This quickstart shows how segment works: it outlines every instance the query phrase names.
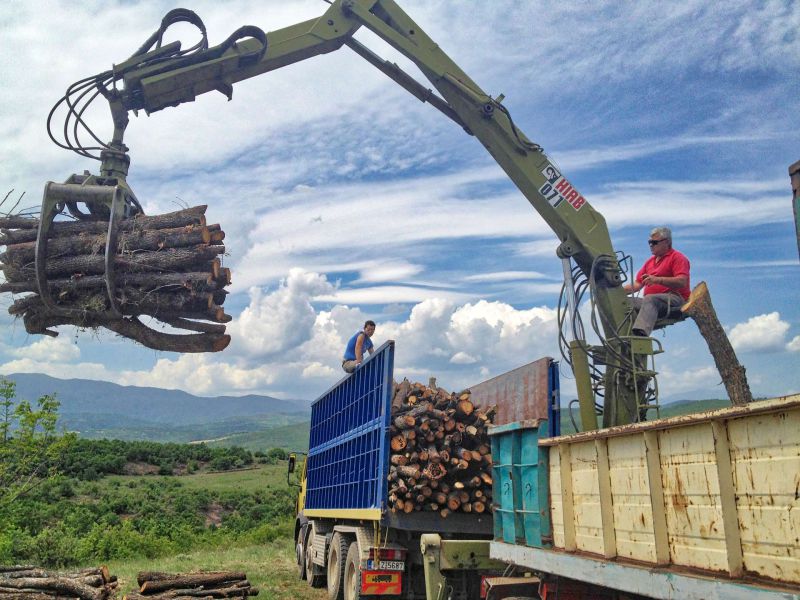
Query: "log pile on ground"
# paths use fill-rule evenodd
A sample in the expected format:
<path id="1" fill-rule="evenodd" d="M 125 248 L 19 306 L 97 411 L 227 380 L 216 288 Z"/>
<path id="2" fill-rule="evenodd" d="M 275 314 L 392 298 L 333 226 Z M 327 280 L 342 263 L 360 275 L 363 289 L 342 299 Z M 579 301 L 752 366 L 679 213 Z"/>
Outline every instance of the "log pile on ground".
<path id="1" fill-rule="evenodd" d="M 108 294 L 105 255 L 108 223 L 104 221 L 55 221 L 48 234 L 45 270 L 50 296 L 57 305 L 54 311 L 42 301 L 36 279 L 35 254 L 38 219 L 16 216 L 0 217 L 0 245 L 6 248 L 0 255 L 0 266 L 5 276 L 0 291 L 16 294 L 8 312 L 22 318 L 27 333 L 57 336 L 51 328 L 64 325 L 92 328 L 104 327 L 156 350 L 183 352 L 208 352 L 224 350 L 230 340 L 223 325 L 231 319 L 222 308 L 227 293 L 224 288 L 231 282 L 230 270 L 222 267 L 220 257 L 226 251 L 222 242 L 225 236 L 219 225 L 206 225 L 205 205 L 169 213 L 151 216 L 139 215 L 119 222 L 113 269 L 115 297 L 120 314 L 114 314 Z M 171 328 L 194 333 L 166 333 L 162 324 L 156 330 L 144 324 L 140 317 L 152 317 Z"/>
<path id="2" fill-rule="evenodd" d="M 207 600 L 229 598 L 244 598 L 258 595 L 258 588 L 252 587 L 244 572 L 210 572 L 180 573 L 176 574 L 156 572 L 140 572 L 137 576 L 137 581 L 140 587 L 139 592 L 126 594 L 123 600 Z"/>
<path id="3" fill-rule="evenodd" d="M 0 566 L 0 600 L 53 600 L 60 599 L 105 600 L 112 596 L 117 587 L 117 578 L 109 575 L 107 567 L 83 569 L 73 572 L 56 572 L 30 566 Z"/>
<path id="4" fill-rule="evenodd" d="M 405 381 L 395 385 L 392 403 L 389 484 L 389 507 L 393 512 L 436 511 L 444 518 L 454 512 L 481 513 L 492 510 L 492 458 L 487 429 L 495 413 L 494 407 L 484 410 L 472 404 L 469 390 L 454 394 L 436 386 L 435 377 L 427 385 Z"/>

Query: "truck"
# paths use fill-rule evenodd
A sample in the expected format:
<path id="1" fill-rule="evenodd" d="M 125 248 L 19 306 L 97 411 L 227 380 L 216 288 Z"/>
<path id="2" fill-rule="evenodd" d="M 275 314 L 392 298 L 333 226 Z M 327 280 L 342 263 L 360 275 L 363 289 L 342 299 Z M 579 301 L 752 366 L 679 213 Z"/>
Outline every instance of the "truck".
<path id="1" fill-rule="evenodd" d="M 369 595 L 409 598 L 473 598 L 488 574 L 501 575 L 506 565 L 489 557 L 489 542 L 495 534 L 495 521 L 490 513 L 455 512 L 442 519 L 439 512 L 417 511 L 409 513 L 389 510 L 387 476 L 390 456 L 389 431 L 394 381 L 394 341 L 383 343 L 352 375 L 344 377 L 312 403 L 309 449 L 301 471 L 294 533 L 298 573 L 313 587 L 327 586 L 329 597 L 350 599 Z M 553 425 L 552 434 L 558 434 L 559 378 L 557 363 L 546 357 L 500 377 L 470 387 L 473 403 L 496 407 L 496 421 L 541 419 Z M 295 458 L 290 456 L 289 473 L 295 470 Z"/>
<path id="2" fill-rule="evenodd" d="M 494 515 L 441 518 L 424 514 L 397 515 L 386 510 L 387 401 L 393 374 L 394 344 L 387 345 L 315 401 L 295 533 L 300 574 L 316 587 L 326 582 L 332 598 L 376 596 L 439 599 L 475 596 L 485 582 L 486 597 L 609 597 L 798 599 L 800 538 L 800 448 L 797 396 L 752 403 L 744 374 L 708 301 L 703 311 L 711 353 L 731 361 L 719 367 L 734 408 L 678 419 L 660 420 L 655 356 L 663 350 L 658 340 L 632 332 L 635 309 L 625 286 L 633 271 L 613 245 L 605 220 L 538 144 L 521 132 L 501 96 L 488 95 L 394 0 L 331 0 L 324 15 L 268 33 L 255 26 L 240 27 L 219 45 L 209 46 L 206 27 L 196 13 L 174 9 L 134 53 L 108 70 L 73 83 L 51 113 L 47 128 L 56 144 L 100 161 L 99 175 L 72 175 L 65 184 L 46 186 L 36 243 L 35 266 L 39 294 L 52 304 L 46 271 L 48 226 L 66 210 L 77 219 L 108 221 L 105 279 L 109 306 L 116 304 L 112 240 L 119 222 L 143 211 L 127 179 L 131 162 L 124 140 L 130 112 L 154 112 L 178 106 L 213 90 L 232 98 L 234 83 L 345 47 L 478 140 L 559 239 L 555 251 L 565 278 L 559 310 L 562 356 L 575 375 L 582 432 L 559 436 L 557 370 L 551 358 L 477 385 L 501 407 L 492 436 Z M 410 60 L 433 86 L 426 86 L 352 37 L 363 26 Z M 85 124 L 88 106 L 98 98 L 107 100 L 113 124 L 112 140 L 104 144 Z M 168 28 L 183 21 L 199 29 L 201 40 L 189 48 L 163 41 Z M 69 108 L 63 129 L 49 124 L 60 104 Z M 686 317 L 676 306 L 658 324 L 666 327 Z M 591 307 L 591 330 L 582 323 L 580 307 L 583 300 Z M 547 389 L 543 408 L 533 391 Z M 62 144 L 54 135 L 60 128 L 66 138 Z"/>

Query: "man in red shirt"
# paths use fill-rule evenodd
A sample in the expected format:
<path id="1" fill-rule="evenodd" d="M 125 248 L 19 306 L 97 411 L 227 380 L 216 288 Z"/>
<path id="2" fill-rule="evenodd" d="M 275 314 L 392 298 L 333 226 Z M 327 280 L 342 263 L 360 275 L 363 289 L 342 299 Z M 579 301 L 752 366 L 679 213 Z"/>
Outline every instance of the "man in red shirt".
<path id="1" fill-rule="evenodd" d="M 626 291 L 634 293 L 644 288 L 644 298 L 633 298 L 633 303 L 638 313 L 632 329 L 633 335 L 642 336 L 650 335 L 658 318 L 667 316 L 673 311 L 680 308 L 690 296 L 690 263 L 686 256 L 672 248 L 671 230 L 666 227 L 656 227 L 650 234 L 648 242 L 653 256 L 649 258 L 638 273 L 633 283 L 623 285 Z"/>

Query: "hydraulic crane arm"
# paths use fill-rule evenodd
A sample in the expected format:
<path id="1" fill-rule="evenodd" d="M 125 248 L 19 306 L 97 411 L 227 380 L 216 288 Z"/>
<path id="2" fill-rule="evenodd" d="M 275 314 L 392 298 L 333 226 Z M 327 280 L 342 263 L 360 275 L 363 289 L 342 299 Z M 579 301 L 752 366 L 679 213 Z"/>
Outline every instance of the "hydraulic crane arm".
<path id="1" fill-rule="evenodd" d="M 487 94 L 392 0 L 335 0 L 321 17 L 264 34 L 254 27 L 242 28 L 221 45 L 172 59 L 176 43 L 151 50 L 145 46 L 128 60 L 114 67 L 113 80 L 123 85 L 103 91 L 110 104 L 115 126 L 114 138 L 103 158 L 102 173 L 123 178 L 127 175 L 127 160 L 120 160 L 127 150 L 122 142 L 128 111 L 144 110 L 149 113 L 187 102 L 208 91 L 220 91 L 230 98 L 235 83 L 320 54 L 331 52 L 346 45 L 422 101 L 428 102 L 477 138 L 561 240 L 557 255 L 565 262 L 565 277 L 571 281 L 571 259 L 589 282 L 605 338 L 603 346 L 588 346 L 583 338 L 573 341 L 573 363 L 585 361 L 588 353 L 604 366 L 604 424 L 613 425 L 638 420 L 643 379 L 636 372 L 636 360 L 629 345 L 630 301 L 621 286 L 622 275 L 605 220 L 558 170 L 539 145 L 529 140 L 517 127 L 501 100 Z M 415 63 L 439 94 L 418 83 L 396 65 L 383 60 L 352 37 L 361 26 L 367 28 Z M 587 368 L 573 365 L 584 407 L 594 403 Z"/>

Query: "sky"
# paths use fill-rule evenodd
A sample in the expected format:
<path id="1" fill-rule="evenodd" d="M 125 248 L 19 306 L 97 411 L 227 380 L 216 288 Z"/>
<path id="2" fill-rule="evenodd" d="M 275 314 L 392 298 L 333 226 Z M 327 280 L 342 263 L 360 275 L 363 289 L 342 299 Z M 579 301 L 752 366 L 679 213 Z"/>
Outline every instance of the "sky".
<path id="1" fill-rule="evenodd" d="M 31 336 L 6 311 L 12 296 L 0 295 L 0 373 L 37 372 L 61 378 L 102 379 L 122 384 L 182 389 L 203 396 L 260 393 L 282 398 L 312 400 L 341 378 L 341 356 L 347 339 L 369 318 L 378 323 L 373 341 L 396 340 L 395 375 L 459 390 L 547 355 L 559 359 L 556 306 L 563 281 L 556 236 L 479 143 L 428 104 L 422 104 L 346 47 L 236 84 L 231 102 L 217 92 L 151 115 L 133 116 L 125 137 L 132 161 L 128 181 L 149 215 L 206 203 L 208 222 L 222 224 L 233 283 L 225 305 L 232 342 L 223 353 L 184 355 L 154 352 L 109 333 L 61 328 L 59 338 Z M 788 1 L 713 3 L 704 1 L 615 3 L 400 0 L 404 9 L 489 95 L 503 95 L 517 126 L 543 149 L 608 224 L 615 249 L 631 256 L 635 270 L 649 257 L 648 234 L 655 225 L 672 227 L 675 248 L 690 257 L 692 284 L 706 280 L 718 315 L 746 371 L 755 397 L 800 393 L 800 266 L 787 167 L 800 158 L 800 3 Z M 11 2 L 0 4 L 0 196 L 25 194 L 21 206 L 37 206 L 45 183 L 99 168 L 99 163 L 58 148 L 46 136 L 47 113 L 71 83 L 124 61 L 157 27 L 166 11 L 182 5 L 201 15 L 213 46 L 247 23 L 272 31 L 325 13 L 322 0 L 244 2 Z M 661 397 L 666 400 L 726 397 L 712 358 L 694 322 L 688 321 L 654 334 L 666 350 L 656 358 Z M 355 38 L 432 87 L 410 62 L 363 28 Z M 86 116 L 105 140 L 111 133 L 108 110 L 101 105 Z M 575 397 L 573 377 L 562 360 L 562 401 Z M 198 37 L 188 26 L 170 32 L 190 46 Z"/>

